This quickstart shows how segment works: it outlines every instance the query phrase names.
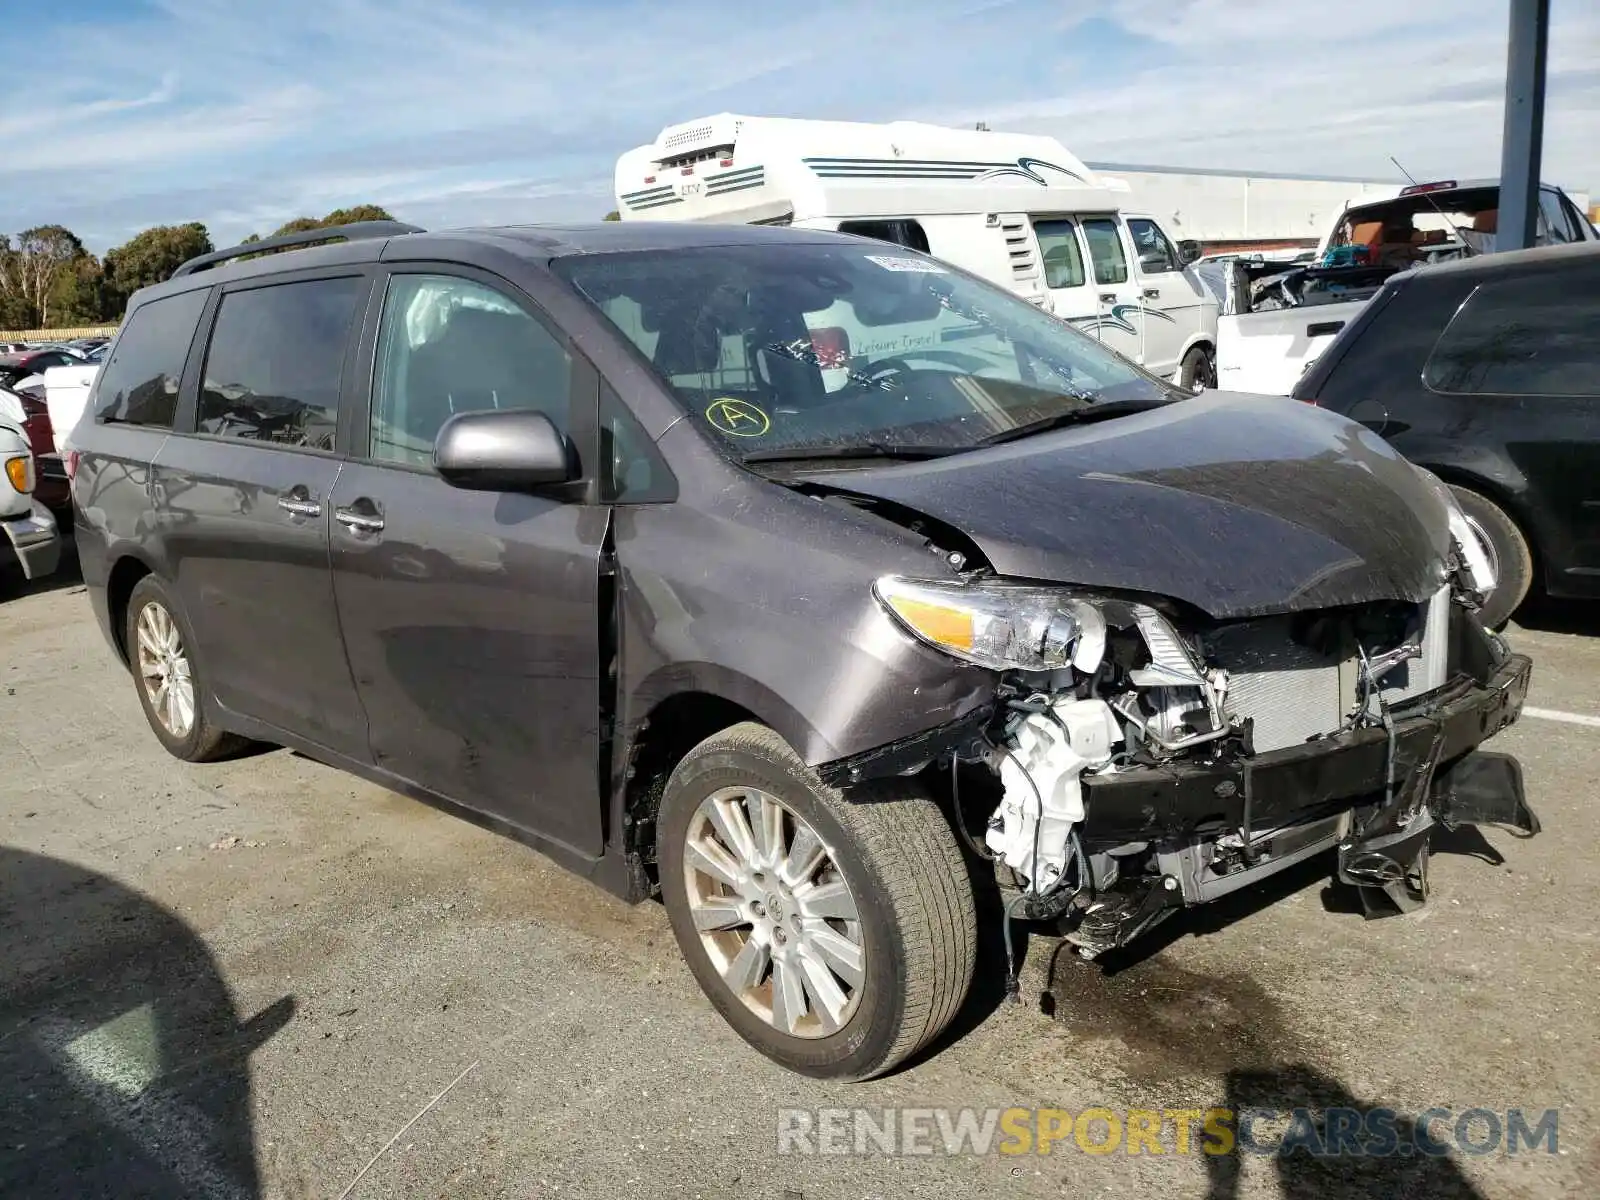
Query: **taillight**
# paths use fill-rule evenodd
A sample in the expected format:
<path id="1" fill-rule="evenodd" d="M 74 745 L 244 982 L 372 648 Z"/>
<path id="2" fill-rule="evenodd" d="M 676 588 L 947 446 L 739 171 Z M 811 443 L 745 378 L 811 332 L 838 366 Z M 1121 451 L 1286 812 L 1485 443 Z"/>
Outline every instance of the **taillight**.
<path id="1" fill-rule="evenodd" d="M 1294 397 L 1304 403 L 1314 406 L 1319 406 L 1319 402 L 1317 398 L 1313 397 Z"/>
<path id="2" fill-rule="evenodd" d="M 66 473 L 69 480 L 74 479 L 78 465 L 79 453 L 74 449 L 69 449 L 64 456 L 63 460 Z"/>

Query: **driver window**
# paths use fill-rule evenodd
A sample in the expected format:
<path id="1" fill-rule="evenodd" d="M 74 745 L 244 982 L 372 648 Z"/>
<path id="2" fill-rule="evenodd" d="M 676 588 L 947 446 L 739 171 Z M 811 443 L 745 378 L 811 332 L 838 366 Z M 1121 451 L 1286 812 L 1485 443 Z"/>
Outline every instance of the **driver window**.
<path id="1" fill-rule="evenodd" d="M 1178 257 L 1170 243 L 1153 221 L 1142 219 L 1130 219 L 1127 224 L 1135 246 L 1141 272 L 1145 274 L 1171 273 L 1181 269 Z"/>
<path id="2" fill-rule="evenodd" d="M 493 288 L 465 279 L 444 275 L 393 275 L 386 295 L 377 351 L 377 373 L 373 393 L 369 453 L 372 459 L 422 466 L 431 464 L 434 441 L 441 425 L 456 413 L 498 409 L 534 409 L 546 413 L 563 433 L 569 431 L 570 359 L 560 342 L 515 301 Z"/>

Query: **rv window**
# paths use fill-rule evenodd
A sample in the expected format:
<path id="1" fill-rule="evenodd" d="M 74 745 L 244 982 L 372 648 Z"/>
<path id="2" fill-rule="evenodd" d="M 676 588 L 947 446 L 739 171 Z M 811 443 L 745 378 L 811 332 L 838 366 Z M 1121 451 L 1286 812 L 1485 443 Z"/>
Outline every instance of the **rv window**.
<path id="1" fill-rule="evenodd" d="M 1071 288 L 1085 285 L 1086 279 L 1075 223 L 1069 220 L 1034 221 L 1034 229 L 1039 246 L 1045 275 L 1047 288 Z"/>
<path id="2" fill-rule="evenodd" d="M 904 246 L 925 253 L 929 252 L 929 242 L 925 232 L 917 221 L 909 219 L 843 221 L 839 226 L 839 232 L 860 236 Z"/>
<path id="3" fill-rule="evenodd" d="M 1109 218 L 1095 218 L 1083 221 L 1083 228 L 1089 246 L 1090 256 L 1095 268 L 1095 280 L 1098 285 L 1124 284 L 1129 278 L 1126 258 L 1116 220 Z"/>

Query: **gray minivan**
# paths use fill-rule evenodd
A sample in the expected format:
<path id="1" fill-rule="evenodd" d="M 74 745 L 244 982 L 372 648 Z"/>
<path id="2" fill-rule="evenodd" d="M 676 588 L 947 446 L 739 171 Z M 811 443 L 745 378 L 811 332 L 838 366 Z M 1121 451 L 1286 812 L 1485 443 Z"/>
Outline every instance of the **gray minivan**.
<path id="1" fill-rule="evenodd" d="M 936 1036 L 963 1002 L 975 967 L 975 887 L 997 889 L 1011 919 L 1051 923 L 1087 958 L 1121 946 L 1184 906 L 1203 904 L 1323 851 L 1374 909 L 1421 903 L 1432 827 L 1495 820 L 1534 830 L 1515 761 L 1477 748 L 1519 714 L 1532 668 L 1474 615 L 1491 575 L 1448 491 L 1361 426 L 1306 404 L 1209 392 L 1192 398 L 1019 299 L 916 252 L 824 231 L 660 224 L 426 232 L 378 222 L 299 234 L 204 256 L 134 297 L 72 443 L 78 548 L 94 607 L 164 747 L 190 762 L 224 756 L 248 739 L 284 745 L 493 826 L 634 902 L 659 893 L 692 971 L 719 1012 L 762 1053 L 809 1074 L 857 1079 L 887 1070 Z"/>

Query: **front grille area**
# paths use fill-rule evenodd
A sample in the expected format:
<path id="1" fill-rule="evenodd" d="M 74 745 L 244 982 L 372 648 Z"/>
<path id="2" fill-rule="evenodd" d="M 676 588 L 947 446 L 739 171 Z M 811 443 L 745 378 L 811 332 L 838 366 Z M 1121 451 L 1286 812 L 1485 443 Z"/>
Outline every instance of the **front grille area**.
<path id="1" fill-rule="evenodd" d="M 1224 627 L 1204 639 L 1207 659 L 1228 671 L 1229 681 L 1225 707 L 1232 715 L 1253 720 L 1253 747 L 1259 753 L 1285 748 L 1337 730 L 1357 701 L 1359 672 L 1357 657 L 1332 658 L 1293 641 L 1290 617 L 1272 617 Z M 1398 665 L 1384 677 L 1381 693 L 1386 703 L 1395 704 L 1441 687 L 1447 678 L 1449 597 L 1445 589 L 1418 609 L 1422 632 L 1422 656 Z M 1390 647 L 1369 647 L 1370 652 Z"/>
<path id="2" fill-rule="evenodd" d="M 1232 715 L 1253 720 L 1253 745 L 1258 753 L 1302 743 L 1311 737 L 1338 729 L 1344 717 L 1338 662 L 1290 640 L 1290 618 L 1280 617 L 1248 622 L 1228 628 L 1206 643 L 1211 657 L 1229 672 L 1225 707 Z"/>

